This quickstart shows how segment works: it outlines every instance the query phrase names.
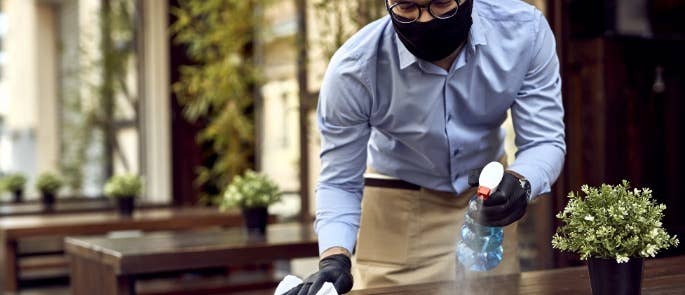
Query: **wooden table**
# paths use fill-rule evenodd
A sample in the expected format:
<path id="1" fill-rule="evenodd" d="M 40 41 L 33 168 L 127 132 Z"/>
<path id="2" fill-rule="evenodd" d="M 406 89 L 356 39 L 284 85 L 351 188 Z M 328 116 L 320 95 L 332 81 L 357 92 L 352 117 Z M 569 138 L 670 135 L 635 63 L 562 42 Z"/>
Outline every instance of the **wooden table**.
<path id="1" fill-rule="evenodd" d="M 135 280 L 137 276 L 166 272 L 228 266 L 238 264 L 268 262 L 276 260 L 318 256 L 317 240 L 310 224 L 277 224 L 268 226 L 266 238 L 248 237 L 242 228 L 231 229 L 213 232 L 156 233 L 135 238 L 71 237 L 66 238 L 66 250 L 70 257 L 72 294 L 135 294 Z"/>
<path id="2" fill-rule="evenodd" d="M 515 275 L 497 276 L 475 279 L 460 283 L 439 283 L 401 286 L 353 291 L 349 295 L 406 294 L 433 294 L 437 295 L 470 294 L 541 294 L 559 295 L 568 294 L 591 294 L 590 281 L 587 266 L 528 272 Z M 651 259 L 646 261 L 643 276 L 642 295 L 659 294 L 685 294 L 685 256 L 671 258 Z"/>
<path id="3" fill-rule="evenodd" d="M 160 231 L 165 230 L 179 230 L 217 226 L 234 226 L 242 224 L 242 216 L 237 212 L 223 213 L 213 208 L 161 208 L 136 211 L 132 217 L 123 217 L 114 212 L 98 212 L 74 214 L 23 216 L 0 218 L 0 236 L 1 242 L 0 256 L 2 260 L 2 291 L 14 291 L 18 290 L 17 263 L 17 241 L 24 238 L 51 236 L 64 237 L 70 235 L 84 235 L 105 234 L 109 232 L 123 230 Z"/>
<path id="4" fill-rule="evenodd" d="M 19 216 L 42 214 L 65 214 L 74 213 L 95 212 L 112 211 L 116 208 L 112 200 L 104 198 L 99 198 L 87 199 L 83 198 L 79 201 L 71 199 L 67 200 L 58 199 L 55 204 L 53 210 L 48 211 L 44 209 L 43 205 L 39 202 L 8 203 L 0 204 L 0 217 Z M 135 209 L 144 209 L 170 207 L 170 204 L 164 203 L 138 203 Z"/>
<path id="5" fill-rule="evenodd" d="M 91 197 L 81 196 L 59 196 L 56 201 L 61 202 L 81 202 L 100 201 L 108 199 L 107 197 L 103 196 L 95 196 Z M 33 203 L 41 203 L 41 196 L 37 196 L 29 199 L 24 198 L 23 202 L 14 202 L 12 198 L 0 199 L 0 205 L 28 204 Z"/>

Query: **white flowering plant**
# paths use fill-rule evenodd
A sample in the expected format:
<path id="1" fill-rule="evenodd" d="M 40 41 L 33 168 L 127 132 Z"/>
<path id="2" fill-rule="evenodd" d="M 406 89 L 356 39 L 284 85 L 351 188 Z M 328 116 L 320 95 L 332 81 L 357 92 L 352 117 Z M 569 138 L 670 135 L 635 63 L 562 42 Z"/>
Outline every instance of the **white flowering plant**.
<path id="1" fill-rule="evenodd" d="M 110 178 L 107 182 L 104 187 L 104 191 L 105 195 L 112 198 L 138 197 L 141 193 L 143 185 L 143 181 L 139 175 L 131 174 L 126 174 L 122 175 L 116 175 Z"/>
<path id="2" fill-rule="evenodd" d="M 63 180 L 57 175 L 53 173 L 47 172 L 43 172 L 37 179 L 35 185 L 38 190 L 44 193 L 55 193 L 61 188 L 63 184 Z"/>
<path id="3" fill-rule="evenodd" d="M 5 190 L 11 192 L 23 190 L 25 185 L 27 181 L 26 177 L 22 174 L 18 173 L 12 173 L 14 174 L 9 174 L 4 177 L 0 180 L 0 191 Z"/>
<path id="4" fill-rule="evenodd" d="M 221 209 L 226 209 L 235 207 L 244 208 L 266 207 L 281 200 L 281 194 L 276 183 L 271 180 L 268 176 L 251 170 L 247 170 L 244 175 L 236 176 L 228 186 L 225 191 L 220 205 Z"/>
<path id="5" fill-rule="evenodd" d="M 621 184 L 615 186 L 604 184 L 598 188 L 584 185 L 581 189 L 585 196 L 572 192 L 568 195 L 570 199 L 566 207 L 555 216 L 563 222 L 552 239 L 552 246 L 562 251 L 578 253 L 582 261 L 592 257 L 596 258 L 615 259 L 619 263 L 627 262 L 630 258 L 645 257 L 654 257 L 658 251 L 673 246 L 677 246 L 679 242 L 676 236 L 670 236 L 662 226 L 663 211 L 667 208 L 664 204 L 657 204 L 652 198 L 652 192 L 649 188 L 637 189 L 631 189 L 628 181 L 624 180 Z"/>

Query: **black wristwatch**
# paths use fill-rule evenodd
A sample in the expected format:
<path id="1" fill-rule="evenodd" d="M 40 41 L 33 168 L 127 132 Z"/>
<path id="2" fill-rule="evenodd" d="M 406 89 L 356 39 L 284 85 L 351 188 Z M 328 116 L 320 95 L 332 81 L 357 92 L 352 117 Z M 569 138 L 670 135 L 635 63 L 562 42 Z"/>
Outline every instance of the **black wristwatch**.
<path id="1" fill-rule="evenodd" d="M 523 189 L 526 195 L 527 200 L 530 201 L 531 199 L 531 186 L 529 181 L 523 176 L 516 172 L 509 170 L 505 172 L 508 173 L 514 176 L 518 179 L 522 189 Z"/>
<path id="2" fill-rule="evenodd" d="M 527 179 L 523 178 L 521 179 L 519 179 L 519 181 L 521 185 L 525 192 L 527 200 L 530 201 L 531 199 L 531 187 L 530 183 Z"/>

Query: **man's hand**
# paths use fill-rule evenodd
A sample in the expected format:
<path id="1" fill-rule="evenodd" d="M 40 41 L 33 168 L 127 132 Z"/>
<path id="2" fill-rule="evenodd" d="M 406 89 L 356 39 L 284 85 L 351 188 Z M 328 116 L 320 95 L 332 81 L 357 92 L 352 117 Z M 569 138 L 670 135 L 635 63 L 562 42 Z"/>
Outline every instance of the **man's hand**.
<path id="1" fill-rule="evenodd" d="M 309 276 L 304 282 L 285 293 L 284 295 L 315 295 L 321 288 L 325 282 L 332 282 L 338 294 L 343 294 L 349 292 L 353 285 L 353 280 L 351 272 L 351 262 L 348 256 L 344 254 L 334 254 L 321 259 L 319 263 L 319 271 Z"/>
<path id="2" fill-rule="evenodd" d="M 530 184 L 522 177 L 517 177 L 510 171 L 506 171 L 496 191 L 490 195 L 486 201 L 477 200 L 476 206 L 469 206 L 468 211 L 469 216 L 478 223 L 485 226 L 498 227 L 502 227 L 510 224 L 520 219 L 525 214 L 530 193 Z"/>

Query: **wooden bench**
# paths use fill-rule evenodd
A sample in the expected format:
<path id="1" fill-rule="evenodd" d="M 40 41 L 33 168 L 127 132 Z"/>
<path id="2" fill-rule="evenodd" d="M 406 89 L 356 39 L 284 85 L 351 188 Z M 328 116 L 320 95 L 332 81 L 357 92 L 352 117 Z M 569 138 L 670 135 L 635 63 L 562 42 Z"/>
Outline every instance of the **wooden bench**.
<path id="1" fill-rule="evenodd" d="M 56 279 L 65 280 L 68 273 L 66 260 L 63 256 L 63 237 L 38 237 L 18 241 L 17 249 L 19 276 L 21 280 L 32 280 L 36 278 L 44 279 L 51 274 L 57 275 Z M 32 200 L 19 203 L 0 203 L 0 218 L 14 216 L 47 215 L 52 215 L 114 211 L 115 207 L 112 200 L 108 198 L 62 198 L 58 199 L 53 210 L 46 212 L 39 200 Z M 136 208 L 142 210 L 165 208 L 169 208 L 170 204 L 160 203 L 139 203 Z M 54 261 L 62 261 L 58 264 Z"/>
<path id="2" fill-rule="evenodd" d="M 194 270 L 252 263 L 268 263 L 273 261 L 318 256 L 318 246 L 311 224 L 276 224 L 268 226 L 266 237 L 261 238 L 247 235 L 242 228 L 218 231 L 155 233 L 133 238 L 79 237 L 68 237 L 65 242 L 67 252 L 70 258 L 72 294 L 137 294 L 151 291 L 136 284 L 140 277 L 149 277 L 166 272 Z M 184 294 L 195 292 L 199 294 L 229 290 L 237 291 L 230 281 L 216 282 L 211 281 L 207 288 L 197 288 L 198 284 L 186 288 Z M 267 278 L 266 283 L 273 287 L 279 278 Z"/>
<path id="3" fill-rule="evenodd" d="M 57 199 L 58 202 L 92 202 L 90 201 L 98 202 L 103 200 L 107 200 L 108 198 L 104 196 L 94 196 L 90 197 L 84 196 L 75 196 L 59 196 Z M 23 204 L 34 203 L 40 203 L 41 201 L 40 196 L 33 196 L 26 198 L 26 196 L 22 202 L 16 202 L 11 198 L 0 199 L 0 206 L 9 205 Z"/>
<path id="4" fill-rule="evenodd" d="M 214 208 L 158 208 L 154 209 L 139 210 L 131 217 L 123 217 L 114 212 L 96 212 L 73 214 L 22 216 L 0 218 L 0 255 L 3 284 L 1 292 L 15 292 L 18 288 L 18 242 L 27 238 L 48 237 L 64 237 L 70 235 L 89 235 L 106 234 L 113 231 L 130 230 L 148 231 L 185 230 L 212 227 L 230 227 L 241 225 L 243 221 L 239 212 L 223 213 Z"/>
<path id="5" fill-rule="evenodd" d="M 115 205 L 112 199 L 106 198 L 94 198 L 90 199 L 84 198 L 79 199 L 58 199 L 55 204 L 53 210 L 46 211 L 41 202 L 6 203 L 0 204 L 0 217 L 38 215 L 69 214 L 79 213 L 102 212 L 111 211 L 115 210 Z M 172 206 L 167 203 L 161 203 L 141 202 L 136 205 L 136 209 L 141 209 L 143 210 L 150 209 L 167 208 Z"/>

